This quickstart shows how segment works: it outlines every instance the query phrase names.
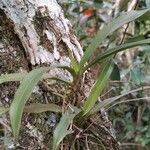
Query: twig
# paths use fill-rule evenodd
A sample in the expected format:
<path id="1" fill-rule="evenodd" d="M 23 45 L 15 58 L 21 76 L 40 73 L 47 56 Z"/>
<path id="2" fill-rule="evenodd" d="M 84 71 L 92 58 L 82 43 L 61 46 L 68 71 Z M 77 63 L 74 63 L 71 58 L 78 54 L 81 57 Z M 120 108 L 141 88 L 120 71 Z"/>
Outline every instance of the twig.
<path id="1" fill-rule="evenodd" d="M 121 81 L 116 80 L 112 81 L 107 81 L 110 83 L 130 83 L 130 81 Z"/>
<path id="2" fill-rule="evenodd" d="M 103 97 L 112 91 L 113 89 L 112 88 L 107 91 L 102 95 L 99 97 L 102 98 Z"/>
<path id="3" fill-rule="evenodd" d="M 125 37 L 129 26 L 129 22 L 126 26 L 123 36 L 119 44 L 119 45 L 123 44 Z"/>
<path id="4" fill-rule="evenodd" d="M 126 26 L 126 28 L 125 28 L 123 36 L 119 44 L 119 45 L 123 44 L 127 31 L 129 27 L 130 21 Z M 139 2 L 139 0 L 137 0 L 135 3 L 135 5 L 133 9 L 134 11 L 137 7 Z"/>
<path id="5" fill-rule="evenodd" d="M 123 101 L 117 102 L 109 107 L 109 108 L 106 109 L 107 112 L 108 110 L 116 105 L 123 103 L 130 102 L 143 100 L 147 100 L 149 98 L 150 101 L 150 97 L 144 97 L 142 98 L 132 99 Z"/>
<path id="6" fill-rule="evenodd" d="M 142 147 L 142 145 L 141 144 L 133 143 L 123 143 L 120 145 L 125 146 L 138 146 Z"/>
<path id="7" fill-rule="evenodd" d="M 85 137 L 86 143 L 85 141 L 86 145 L 86 149 L 89 150 L 90 150 L 88 144 L 87 136 Z"/>

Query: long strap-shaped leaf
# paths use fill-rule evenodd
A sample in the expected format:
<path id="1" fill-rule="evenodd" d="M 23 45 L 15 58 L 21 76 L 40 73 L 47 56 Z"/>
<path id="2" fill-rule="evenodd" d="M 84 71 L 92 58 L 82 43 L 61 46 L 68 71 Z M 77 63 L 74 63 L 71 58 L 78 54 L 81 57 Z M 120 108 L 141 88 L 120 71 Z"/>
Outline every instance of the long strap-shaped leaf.
<path id="1" fill-rule="evenodd" d="M 4 74 L 0 76 L 0 84 L 4 83 L 5 82 L 16 81 L 20 81 L 24 78 L 27 73 L 14 73 L 10 74 Z"/>
<path id="2" fill-rule="evenodd" d="M 5 83 L 3 82 L 18 81 L 24 80 L 22 79 L 29 73 L 25 72 L 23 73 L 16 73 L 8 74 L 4 74 L 0 76 L 0 84 Z M 60 66 L 62 65 L 58 66 L 51 66 L 51 69 L 56 68 L 58 68 L 66 70 L 69 72 L 70 72 L 70 73 L 74 78 L 76 75 L 76 73 L 74 69 L 70 67 L 66 66 Z M 42 80 L 44 78 L 45 79 L 46 78 L 50 78 L 54 80 L 58 80 L 66 83 L 70 83 L 62 79 L 55 77 L 50 77 L 50 75 L 49 74 L 45 74 L 42 76 Z"/>
<path id="3" fill-rule="evenodd" d="M 24 80 L 22 79 L 29 73 L 11 73 L 13 74 L 9 74 L 1 75 L 0 78 L 0 84 L 7 82 L 18 81 Z M 41 79 L 47 79 L 54 80 L 68 84 L 71 84 L 73 82 L 65 80 L 64 80 L 60 78 L 51 76 L 50 77 L 49 73 L 45 73 L 45 75 L 44 73 Z"/>
<path id="4" fill-rule="evenodd" d="M 99 55 L 84 68 L 88 68 L 93 65 L 100 62 L 102 60 L 110 56 L 111 55 L 115 54 L 126 49 L 128 49 L 136 46 L 140 46 L 141 45 L 150 43 L 150 39 L 147 39 L 143 40 L 135 42 L 123 44 L 119 46 L 114 47 L 109 49 L 103 53 Z"/>
<path id="5" fill-rule="evenodd" d="M 74 111 L 72 113 L 72 109 L 71 111 L 68 111 L 62 115 L 62 116 L 59 123 L 58 124 L 54 132 L 53 139 L 53 143 L 52 150 L 57 150 L 58 147 L 60 143 L 67 135 L 72 133 L 72 130 L 69 130 L 68 128 L 70 124 L 73 120 L 76 115 L 80 112 L 80 109 L 79 109 L 75 107 L 71 106 Z"/>
<path id="6" fill-rule="evenodd" d="M 72 130 L 68 130 L 68 128 L 71 122 L 71 120 L 73 120 L 72 116 L 71 118 L 69 114 L 66 113 L 62 115 L 61 119 L 54 132 L 53 143 L 53 145 L 52 150 L 57 150 L 58 147 L 60 143 L 63 139 L 63 138 L 69 134 L 73 133 L 72 132 Z"/>
<path id="7" fill-rule="evenodd" d="M 92 108 L 97 100 L 102 91 L 106 85 L 106 83 L 110 76 L 113 69 L 113 63 L 111 59 L 105 64 L 103 71 L 102 69 L 102 73 L 99 76 L 95 84 L 91 90 L 90 94 L 87 99 L 83 107 L 83 114 L 82 114 L 83 116 L 89 112 Z"/>
<path id="8" fill-rule="evenodd" d="M 59 106 L 55 104 L 49 103 L 45 104 L 39 103 L 33 103 L 24 107 L 24 112 L 31 113 L 41 113 L 49 111 L 54 112 L 58 112 L 56 113 L 61 112 L 62 112 L 62 108 Z M 0 106 L 0 116 L 8 112 L 10 108 L 8 107 Z"/>
<path id="9" fill-rule="evenodd" d="M 103 27 L 103 29 L 99 31 L 95 37 L 91 42 L 91 43 L 86 50 L 83 57 L 82 58 L 80 64 L 80 69 L 82 69 L 85 63 L 88 61 L 92 54 L 99 45 L 100 44 L 103 42 L 106 37 L 117 29 L 124 25 L 125 24 L 135 20 L 136 19 L 140 17 L 149 11 L 150 9 L 147 9 L 143 10 L 133 11 L 127 12 L 125 13 L 116 18 L 112 19 L 112 21 L 108 23 L 108 24 Z"/>
<path id="10" fill-rule="evenodd" d="M 20 85 L 15 94 L 14 99 L 10 107 L 10 112 L 9 110 L 10 115 L 10 119 L 13 132 L 14 137 L 17 138 L 18 136 L 21 124 L 22 112 L 23 114 L 24 107 L 32 92 L 35 86 L 41 78 L 43 74 L 49 70 L 49 68 L 45 67 L 46 68 L 42 68 L 36 69 L 27 74 L 23 80 L 22 81 Z"/>
<path id="11" fill-rule="evenodd" d="M 88 115 L 90 116 L 91 115 L 97 113 L 100 109 L 104 108 L 109 105 L 123 97 L 129 94 L 140 91 L 145 90 L 149 90 L 150 88 L 150 86 L 143 86 L 145 87 L 141 87 L 137 89 L 136 89 L 126 92 L 123 94 L 113 97 L 107 99 L 102 101 L 94 106 L 91 110 Z"/>
<path id="12" fill-rule="evenodd" d="M 57 112 L 58 114 L 58 112 L 62 112 L 62 108 L 59 106 L 55 104 L 51 103 L 44 104 L 40 103 L 33 103 L 24 107 L 24 112 L 31 113 L 40 113 L 49 111 L 53 112 Z"/>

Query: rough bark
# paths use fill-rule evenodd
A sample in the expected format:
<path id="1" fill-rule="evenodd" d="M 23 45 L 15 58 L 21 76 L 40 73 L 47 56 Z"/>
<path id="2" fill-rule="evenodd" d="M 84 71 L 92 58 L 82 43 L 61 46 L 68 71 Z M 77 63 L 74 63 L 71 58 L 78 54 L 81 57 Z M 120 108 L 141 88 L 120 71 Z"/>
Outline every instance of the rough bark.
<path id="1" fill-rule="evenodd" d="M 1 0 L 0 3 L 0 60 L 1 58 L 0 67 L 0 74 L 29 71 L 36 67 L 40 66 L 63 65 L 70 66 L 72 56 L 78 63 L 83 55 L 83 52 L 81 47 L 76 37 L 72 32 L 70 22 L 64 17 L 63 12 L 56 0 Z M 23 118 L 22 130 L 20 136 L 19 141 L 17 145 L 18 149 L 46 149 L 48 145 L 48 142 L 52 135 L 52 129 L 44 119 L 44 116 L 47 120 L 52 113 L 45 113 L 47 114 L 33 115 L 25 114 Z M 39 101 L 45 103 L 49 102 L 54 102 L 58 104 L 63 104 L 60 95 L 64 94 L 68 87 L 63 84 L 55 82 L 50 83 L 45 80 L 37 87 L 38 89 L 29 100 L 29 103 Z M 102 140 L 103 145 L 109 150 L 116 150 L 120 148 L 112 130 L 112 126 L 107 117 L 107 115 L 104 110 L 101 112 L 101 122 L 96 121 L 100 119 L 100 117 L 95 121 L 89 120 L 95 123 L 91 126 L 92 131 L 96 131 Z M 0 95 L 1 103 L 6 106 L 10 105 L 19 83 L 13 82 L 0 85 L 1 90 Z M 77 89 L 76 94 L 71 97 L 76 101 L 79 99 L 84 100 L 88 96 L 89 90 L 93 83 L 91 72 L 88 72 L 83 80 L 83 86 L 79 85 L 80 88 Z M 4 143 L 5 147 L 10 148 L 15 146 L 11 133 L 6 127 L 9 126 L 5 116 L 3 116 L 3 122 L 5 129 Z M 54 69 L 48 73 L 52 76 L 56 76 L 69 81 L 73 79 L 70 73 L 61 69 Z M 47 88 L 49 84 L 51 84 L 51 88 Z"/>

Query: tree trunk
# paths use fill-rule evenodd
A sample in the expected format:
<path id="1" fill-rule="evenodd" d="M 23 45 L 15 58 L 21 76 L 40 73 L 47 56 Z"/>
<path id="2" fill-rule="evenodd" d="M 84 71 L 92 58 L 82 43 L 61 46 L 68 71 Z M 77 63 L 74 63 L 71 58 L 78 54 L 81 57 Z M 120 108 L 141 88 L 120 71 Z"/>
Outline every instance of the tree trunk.
<path id="1" fill-rule="evenodd" d="M 80 62 L 83 52 L 79 42 L 72 31 L 70 22 L 64 17 L 63 12 L 56 0 L 1 0 L 0 3 L 0 60 L 1 58 L 0 67 L 0 73 L 3 74 L 30 71 L 35 68 L 41 66 L 63 65 L 70 66 L 72 57 L 78 62 Z M 54 116 L 57 117 L 57 115 L 52 113 L 45 113 L 40 115 L 24 114 L 21 132 L 19 139 L 16 145 L 10 131 L 9 124 L 6 120 L 7 116 L 3 116 L 4 136 L 3 145 L 8 149 L 15 147 L 28 150 L 47 149 L 50 140 L 52 136 L 53 127 L 50 126 L 48 121 L 50 117 Z M 63 83 L 55 82 L 49 82 L 46 80 L 41 82 L 31 97 L 28 103 L 37 102 L 41 102 L 45 103 L 52 102 L 59 104 L 62 104 L 60 95 L 63 95 L 67 87 Z M 104 110 L 101 113 L 101 122 L 92 125 L 91 127 L 92 131 L 96 130 L 102 140 L 103 145 L 109 150 L 118 150 L 120 147 L 112 131 L 112 126 L 107 117 L 107 115 Z M 14 82 L 10 83 L 7 83 L 0 85 L 0 94 L 1 104 L 8 106 L 11 104 L 14 94 L 18 86 L 18 82 Z M 86 98 L 93 83 L 91 72 L 88 72 L 85 78 L 83 78 L 83 88 L 80 87 L 73 96 L 76 101 L 80 96 L 81 100 Z M 61 69 L 54 69 L 48 73 L 52 76 L 56 76 L 68 81 L 72 80 L 70 73 Z M 69 148 L 71 145 L 67 144 Z M 48 88 L 49 83 L 51 86 Z"/>

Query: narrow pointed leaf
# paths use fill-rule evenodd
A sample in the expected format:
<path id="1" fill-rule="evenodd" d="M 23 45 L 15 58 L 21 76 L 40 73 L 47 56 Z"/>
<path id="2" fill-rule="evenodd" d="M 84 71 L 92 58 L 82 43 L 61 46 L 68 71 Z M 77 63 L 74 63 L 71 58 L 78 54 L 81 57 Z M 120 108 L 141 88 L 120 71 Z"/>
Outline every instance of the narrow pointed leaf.
<path id="1" fill-rule="evenodd" d="M 63 114 L 61 119 L 54 132 L 53 148 L 51 149 L 56 150 L 57 150 L 58 147 L 60 143 L 66 135 L 70 134 L 73 132 L 70 130 L 68 130 L 68 128 L 71 122 L 71 119 L 69 114 Z"/>
<path id="2" fill-rule="evenodd" d="M 100 62 L 102 60 L 110 56 L 126 49 L 132 48 L 133 47 L 142 45 L 147 44 L 149 44 L 150 43 L 150 39 L 147 39 L 143 40 L 135 42 L 122 44 L 122 45 L 114 47 L 109 49 L 105 52 L 104 53 L 97 56 L 93 61 L 88 64 L 89 65 L 84 68 L 88 68 L 93 65 Z"/>
<path id="3" fill-rule="evenodd" d="M 73 113 L 71 109 L 71 111 L 68 111 L 62 115 L 62 116 L 59 123 L 58 124 L 54 132 L 53 139 L 53 143 L 52 150 L 57 150 L 58 147 L 60 143 L 67 135 L 72 133 L 73 131 L 68 129 L 70 124 L 73 120 L 76 115 L 80 112 L 80 110 L 76 108 L 72 108 L 74 109 Z"/>
<path id="4" fill-rule="evenodd" d="M 56 112 L 62 112 L 62 108 L 59 106 L 55 104 L 50 103 L 46 104 L 38 103 L 33 103 L 24 107 L 24 112 L 31 113 L 40 113 L 49 111 Z M 11 109 L 8 107 L 0 106 L 0 116 L 5 113 L 9 111 Z"/>
<path id="5" fill-rule="evenodd" d="M 5 82 L 16 81 L 20 81 L 24 78 L 27 73 L 15 73 L 11 74 L 5 74 L 0 76 L 0 84 L 4 83 Z"/>
<path id="6" fill-rule="evenodd" d="M 113 63 L 111 59 L 105 64 L 105 65 L 95 84 L 91 90 L 90 94 L 87 99 L 83 107 L 83 116 L 89 112 L 92 108 L 96 102 L 101 93 L 106 85 L 107 81 L 109 78 L 113 69 Z"/>
<path id="7" fill-rule="evenodd" d="M 48 111 L 57 112 L 61 112 L 62 111 L 61 107 L 55 104 L 49 103 L 47 104 L 35 103 L 33 104 L 28 105 L 30 106 L 25 106 L 24 111 L 30 113 L 40 113 Z"/>
<path id="8" fill-rule="evenodd" d="M 104 108 L 109 105 L 113 103 L 123 97 L 129 94 L 140 91 L 145 90 L 146 90 L 150 89 L 150 86 L 146 86 L 136 89 L 126 92 L 123 94 L 110 98 L 107 99 L 102 101 L 94 106 L 89 113 L 89 115 L 91 115 L 97 113 L 100 109 Z"/>
<path id="9" fill-rule="evenodd" d="M 72 84 L 72 82 L 70 81 L 64 80 L 60 78 L 56 77 L 47 77 L 47 79 L 52 80 L 58 81 L 66 84 Z"/>
<path id="10" fill-rule="evenodd" d="M 19 81 L 23 80 L 23 78 L 29 73 L 12 73 L 14 74 L 9 74 L 1 75 L 0 78 L 0 84 L 4 83 L 5 82 Z M 44 73 L 42 77 L 42 79 L 49 79 L 58 81 L 63 82 L 67 84 L 71 84 L 71 82 L 67 81 L 57 77 L 53 77 L 48 74 L 49 73 Z"/>
<path id="11" fill-rule="evenodd" d="M 71 64 L 70 65 L 74 70 L 76 73 L 77 74 L 79 70 L 79 64 L 75 58 L 71 55 L 70 56 Z"/>
<path id="12" fill-rule="evenodd" d="M 86 50 L 83 57 L 82 58 L 80 64 L 80 69 L 82 69 L 84 65 L 89 59 L 93 53 L 99 45 L 100 44 L 104 41 L 104 38 L 105 40 L 107 36 L 125 24 L 135 20 L 136 19 L 147 13 L 150 9 L 147 9 L 143 10 L 139 10 L 127 12 L 121 15 L 116 18 L 112 19 L 112 21 L 108 23 L 108 24 L 104 26 L 102 30 L 100 30 L 92 41 L 91 43 Z"/>
<path id="13" fill-rule="evenodd" d="M 17 138 L 19 133 L 21 122 L 22 115 L 24 108 L 24 107 L 32 92 L 35 86 L 41 78 L 44 73 L 50 69 L 48 68 L 44 67 L 46 68 L 42 68 L 36 69 L 27 74 L 22 81 L 20 85 L 15 94 L 14 99 L 10 107 L 10 112 L 9 110 L 10 115 L 10 119 L 13 132 L 14 137 Z"/>
<path id="14" fill-rule="evenodd" d="M 0 84 L 4 83 L 4 82 L 19 81 L 23 80 L 23 78 L 29 73 L 26 72 L 24 73 L 16 73 L 8 74 L 4 74 L 0 76 Z M 56 68 L 58 68 L 66 70 L 74 77 L 76 76 L 76 73 L 74 69 L 70 67 L 66 66 L 59 65 L 61 66 L 52 66 L 51 69 Z M 70 83 L 59 78 L 53 77 L 49 77 L 51 76 L 47 73 L 48 74 L 43 74 L 42 79 L 49 78 L 53 79 L 54 80 L 58 80 L 66 83 Z"/>

